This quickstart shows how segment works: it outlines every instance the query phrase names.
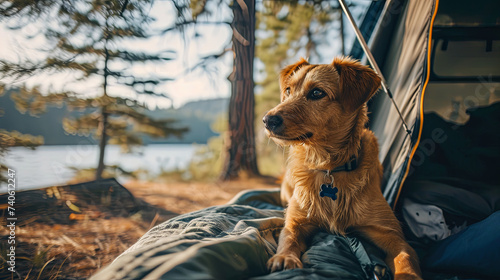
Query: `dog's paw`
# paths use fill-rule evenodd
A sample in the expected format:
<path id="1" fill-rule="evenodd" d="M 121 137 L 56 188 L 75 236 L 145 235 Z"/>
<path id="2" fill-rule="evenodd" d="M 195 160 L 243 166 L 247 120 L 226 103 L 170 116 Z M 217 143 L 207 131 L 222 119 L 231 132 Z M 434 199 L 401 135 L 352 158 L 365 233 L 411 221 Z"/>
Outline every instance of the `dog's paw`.
<path id="1" fill-rule="evenodd" d="M 274 272 L 279 270 L 299 268 L 302 268 L 303 266 L 301 261 L 297 256 L 293 255 L 287 255 L 279 254 L 281 255 L 276 255 L 270 258 L 267 263 L 267 267 L 269 271 Z"/>

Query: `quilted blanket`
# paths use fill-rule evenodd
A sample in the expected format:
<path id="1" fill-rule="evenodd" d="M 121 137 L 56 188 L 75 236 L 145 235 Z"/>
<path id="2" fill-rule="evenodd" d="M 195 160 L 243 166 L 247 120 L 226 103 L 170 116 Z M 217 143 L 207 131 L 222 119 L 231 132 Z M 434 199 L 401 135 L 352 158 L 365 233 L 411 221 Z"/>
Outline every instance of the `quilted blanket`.
<path id="1" fill-rule="evenodd" d="M 254 190 L 241 193 L 226 205 L 212 207 L 179 216 L 154 227 L 135 244 L 91 278 L 96 280 L 115 279 L 293 279 L 391 279 L 390 272 L 378 278 L 374 272 L 389 271 L 383 261 L 383 253 L 368 242 L 355 236 L 346 237 L 320 232 L 314 236 L 308 249 L 302 256 L 304 268 L 269 273 L 266 267 L 267 260 L 275 253 L 279 234 L 284 222 L 284 212 L 279 203 L 279 190 Z"/>

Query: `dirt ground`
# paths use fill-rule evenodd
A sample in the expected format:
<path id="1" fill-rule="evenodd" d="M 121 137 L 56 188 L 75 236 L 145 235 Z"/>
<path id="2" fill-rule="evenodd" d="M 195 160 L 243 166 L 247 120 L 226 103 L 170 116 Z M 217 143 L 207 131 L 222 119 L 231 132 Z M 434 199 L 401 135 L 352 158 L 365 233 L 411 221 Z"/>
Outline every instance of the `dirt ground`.
<path id="1" fill-rule="evenodd" d="M 134 243 L 153 226 L 175 216 L 211 206 L 224 204 L 241 191 L 250 189 L 277 188 L 279 184 L 272 178 L 265 179 L 250 179 L 226 182 L 148 182 L 130 181 L 122 185 L 140 202 L 143 208 L 129 212 L 113 208 L 103 199 L 90 203 L 79 200 L 78 195 L 72 194 L 53 194 L 51 188 L 45 192 L 55 196 L 59 208 L 50 209 L 33 207 L 28 211 L 24 211 L 16 229 L 16 273 L 9 273 L 6 257 L 9 250 L 7 241 L 9 234 L 8 228 L 2 226 L 0 230 L 0 279 L 86 279 L 110 262 Z M 0 204 L 0 211 L 6 211 L 6 205 Z M 7 222 L 2 218 L 2 223 Z"/>
<path id="2" fill-rule="evenodd" d="M 225 204 L 237 194 L 241 191 L 253 189 L 277 188 L 279 185 L 275 178 L 268 178 L 266 179 L 248 179 L 224 182 L 188 182 L 158 183 L 150 182 L 146 183 L 134 181 L 126 183 L 125 187 L 131 191 L 135 196 L 143 199 L 149 203 L 175 213 L 182 214 L 202 209 L 211 206 Z"/>

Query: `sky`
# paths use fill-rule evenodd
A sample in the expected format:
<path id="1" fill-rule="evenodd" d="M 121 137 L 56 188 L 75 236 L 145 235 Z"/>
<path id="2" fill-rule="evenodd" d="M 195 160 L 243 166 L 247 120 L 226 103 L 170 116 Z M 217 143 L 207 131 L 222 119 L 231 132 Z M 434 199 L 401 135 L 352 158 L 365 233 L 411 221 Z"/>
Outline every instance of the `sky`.
<path id="1" fill-rule="evenodd" d="M 179 107 L 187 102 L 195 100 L 225 97 L 230 97 L 230 84 L 227 78 L 232 70 L 232 53 L 228 52 L 220 59 L 210 65 L 210 69 L 208 73 L 198 69 L 191 72 L 185 72 L 199 61 L 198 58 L 207 54 L 220 52 L 223 48 L 230 41 L 232 33 L 230 28 L 224 25 L 212 26 L 196 26 L 198 33 L 203 35 L 196 40 L 185 41 L 180 33 L 173 33 L 163 36 L 155 37 L 148 40 L 125 42 L 126 47 L 130 49 L 155 53 L 164 50 L 174 50 L 176 59 L 163 64 L 147 64 L 134 66 L 133 71 L 141 76 L 175 77 L 175 81 L 165 83 L 157 88 L 157 91 L 167 95 L 170 99 L 139 96 L 131 89 L 117 86 L 111 91 L 111 95 L 119 95 L 137 99 L 143 101 L 151 107 Z M 27 24 L 23 29 L 14 31 L 7 29 L 5 22 L 0 22 L 0 57 L 14 61 L 27 57 L 38 59 L 43 56 L 43 49 L 47 48 L 47 44 L 41 35 L 28 40 L 25 35 L 39 34 L 39 24 Z M 97 77 L 92 80 L 83 82 L 74 82 L 76 77 L 74 73 L 51 73 L 18 80 L 0 80 L 0 82 L 13 86 L 19 86 L 24 83 L 30 87 L 38 85 L 43 91 L 72 90 L 90 95 L 99 95 L 101 80 Z M 158 20 L 149 26 L 153 30 L 157 31 L 172 24 L 175 17 L 174 10 L 170 1 L 156 1 L 149 14 Z M 339 44 L 333 38 L 334 46 L 326 45 L 320 50 L 329 61 L 320 61 L 327 64 L 334 55 L 339 53 Z M 212 14 L 209 20 L 214 21 L 230 21 L 232 16 L 230 9 L 226 7 Z M 347 39 L 346 48 L 348 51 L 352 42 L 352 32 L 346 32 Z M 194 33 L 194 29 L 187 28 L 186 37 L 190 38 Z M 350 27 L 346 23 L 346 30 L 349 31 Z M 258 70 L 255 79 L 259 79 Z M 260 63 L 256 62 L 257 71 Z M 361 1 L 366 4 L 370 1 Z"/>
<path id="2" fill-rule="evenodd" d="M 152 53 L 159 52 L 163 50 L 174 50 L 176 59 L 165 63 L 152 63 L 134 66 L 134 72 L 139 76 L 153 76 L 177 78 L 173 81 L 167 82 L 157 88 L 158 92 L 166 94 L 170 99 L 141 96 L 137 96 L 132 90 L 124 88 L 116 88 L 120 93 L 114 94 L 135 98 L 154 106 L 155 104 L 161 107 L 178 107 L 192 100 L 226 97 L 230 96 L 230 83 L 226 80 L 232 69 L 232 55 L 226 55 L 210 66 L 211 72 L 207 73 L 199 69 L 188 72 L 186 71 L 199 61 L 198 57 L 208 53 L 219 52 L 230 39 L 231 31 L 227 26 L 200 26 L 196 28 L 203 37 L 186 43 L 183 39 L 181 34 L 172 33 L 164 36 L 158 36 L 147 40 L 124 42 L 127 48 Z M 31 39 L 26 39 L 27 36 L 39 33 L 38 25 L 28 24 L 20 30 L 12 30 L 8 29 L 5 22 L 0 22 L 0 58 L 18 62 L 25 57 L 36 60 L 44 57 L 44 50 L 49 46 L 41 34 Z M 0 82 L 13 86 L 18 86 L 25 84 L 30 87 L 39 85 L 43 92 L 58 90 L 73 90 L 77 92 L 85 92 L 90 96 L 99 94 L 101 81 L 97 77 L 92 80 L 83 82 L 73 82 L 76 73 L 51 73 L 17 80 L 7 79 L 0 79 Z M 150 27 L 150 30 L 158 31 L 172 24 L 174 17 L 172 4 L 167 1 L 156 1 L 149 15 L 157 19 Z M 186 37 L 192 37 L 193 29 L 189 27 L 186 31 Z M 222 19 L 225 15 L 213 15 L 214 19 Z"/>

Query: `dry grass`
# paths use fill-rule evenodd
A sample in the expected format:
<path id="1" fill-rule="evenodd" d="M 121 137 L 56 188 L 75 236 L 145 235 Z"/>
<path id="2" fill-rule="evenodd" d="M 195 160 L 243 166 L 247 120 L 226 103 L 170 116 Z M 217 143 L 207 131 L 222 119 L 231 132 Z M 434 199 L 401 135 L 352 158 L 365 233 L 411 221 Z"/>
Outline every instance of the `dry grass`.
<path id="1" fill-rule="evenodd" d="M 19 221 L 16 231 L 16 266 L 17 274 L 8 274 L 6 260 L 8 230 L 3 225 L 0 230 L 0 248 L 2 260 L 0 266 L 0 279 L 85 279 L 110 262 L 135 242 L 151 227 L 179 214 L 185 213 L 216 205 L 224 204 L 240 191 L 250 189 L 278 187 L 272 180 L 259 180 L 253 179 L 219 183 L 179 182 L 160 183 L 132 181 L 124 186 L 138 199 L 142 208 L 137 211 L 118 211 L 104 199 L 91 202 L 79 199 L 77 194 L 63 192 L 57 199 L 61 205 L 54 205 L 54 209 L 46 209 L 46 204 L 42 212 L 34 206 L 30 212 L 19 213 Z M 71 205 L 77 205 L 80 212 L 75 212 Z M 1 222 L 5 226 L 5 219 Z"/>
<path id="2" fill-rule="evenodd" d="M 181 182 L 169 183 L 147 182 L 148 183 L 133 181 L 125 184 L 126 188 L 130 190 L 135 196 L 140 198 L 155 206 L 180 214 L 186 213 L 202 209 L 211 206 L 225 204 L 239 192 L 245 190 L 252 189 L 275 188 L 279 186 L 274 178 L 269 178 L 265 179 L 244 179 L 236 181 L 220 182 Z"/>
<path id="3" fill-rule="evenodd" d="M 62 279 L 83 279 L 91 276 L 93 272 L 111 261 L 139 238 L 147 229 L 144 224 L 129 218 L 118 217 L 111 219 L 100 219 L 96 220 L 90 219 L 67 225 L 56 224 L 52 225 L 47 225 L 36 222 L 19 227 L 16 231 L 16 237 L 18 245 L 16 249 L 16 269 L 18 273 L 14 279 Z M 5 266 L 0 274 L 2 278 L 8 276 Z M 0 234 L 5 235 L 4 228 Z"/>

